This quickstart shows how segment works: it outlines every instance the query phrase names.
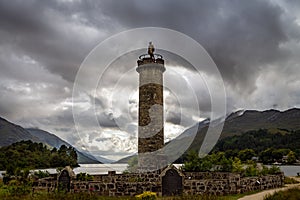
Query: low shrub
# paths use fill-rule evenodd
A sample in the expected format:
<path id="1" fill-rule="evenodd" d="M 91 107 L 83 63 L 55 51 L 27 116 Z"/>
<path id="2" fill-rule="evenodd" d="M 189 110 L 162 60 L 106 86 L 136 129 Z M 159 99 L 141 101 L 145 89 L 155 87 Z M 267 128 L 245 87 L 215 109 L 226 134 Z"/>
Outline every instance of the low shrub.
<path id="1" fill-rule="evenodd" d="M 156 200 L 157 198 L 157 196 L 155 192 L 145 191 L 147 192 L 144 192 L 141 194 L 135 196 L 137 200 Z"/>
<path id="2" fill-rule="evenodd" d="M 10 196 L 20 196 L 18 197 L 23 196 L 29 194 L 31 191 L 31 185 L 27 184 L 22 184 L 15 180 L 11 180 L 8 185 L 7 188 L 8 191 Z"/>

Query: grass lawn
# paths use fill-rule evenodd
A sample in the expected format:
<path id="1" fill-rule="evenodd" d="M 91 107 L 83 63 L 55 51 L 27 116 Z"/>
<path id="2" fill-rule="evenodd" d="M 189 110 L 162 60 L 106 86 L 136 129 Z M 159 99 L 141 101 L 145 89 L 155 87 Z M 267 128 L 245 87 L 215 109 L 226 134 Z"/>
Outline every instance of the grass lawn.
<path id="1" fill-rule="evenodd" d="M 217 200 L 236 200 L 245 196 L 253 194 L 260 192 L 261 192 L 260 189 L 259 191 L 245 192 L 247 193 L 240 194 L 236 194 L 223 196 L 217 197 Z"/>
<path id="2" fill-rule="evenodd" d="M 6 191 L 4 191 L 4 192 L 0 190 L 0 199 L 5 200 L 15 200 L 19 199 L 26 200 L 134 200 L 137 198 L 131 197 L 116 197 L 98 196 L 86 194 L 49 194 L 51 195 L 44 193 L 36 194 L 32 196 L 31 194 L 23 196 L 8 196 Z M 174 197 L 159 197 L 158 200 L 181 200 L 179 199 L 186 200 L 236 200 L 246 195 L 252 194 L 254 193 L 247 193 L 243 194 L 240 194 L 224 196 L 219 197 L 215 196 L 196 196 Z"/>
<path id="3" fill-rule="evenodd" d="M 268 195 L 264 197 L 264 200 L 295 200 L 299 199 L 300 195 L 300 189 L 298 188 L 291 188 L 289 189 L 284 191 L 280 191 L 276 192 L 272 195 Z"/>

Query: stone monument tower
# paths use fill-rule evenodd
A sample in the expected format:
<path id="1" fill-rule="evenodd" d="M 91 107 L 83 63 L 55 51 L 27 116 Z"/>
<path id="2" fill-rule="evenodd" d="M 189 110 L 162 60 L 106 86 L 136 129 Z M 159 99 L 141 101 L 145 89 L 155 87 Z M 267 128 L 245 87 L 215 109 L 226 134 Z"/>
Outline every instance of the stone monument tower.
<path id="1" fill-rule="evenodd" d="M 163 72 L 165 71 L 164 62 L 162 56 L 158 54 L 154 54 L 154 46 L 150 41 L 148 49 L 148 53 L 140 56 L 137 62 L 138 66 L 136 70 L 139 74 L 139 95 L 138 130 L 138 154 L 145 154 L 154 152 L 160 149 L 164 146 L 164 119 L 163 112 L 164 114 L 163 103 Z"/>

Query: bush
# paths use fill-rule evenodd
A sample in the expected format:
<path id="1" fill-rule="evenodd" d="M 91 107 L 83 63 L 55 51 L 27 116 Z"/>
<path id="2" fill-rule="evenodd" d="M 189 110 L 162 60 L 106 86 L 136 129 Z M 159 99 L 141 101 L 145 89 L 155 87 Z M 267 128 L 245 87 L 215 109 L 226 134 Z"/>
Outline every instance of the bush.
<path id="1" fill-rule="evenodd" d="M 20 183 L 20 182 L 16 180 L 12 180 L 10 181 L 9 182 L 9 183 L 7 187 L 8 192 L 10 196 L 23 196 L 29 194 L 31 192 L 31 188 L 30 184 L 28 184 Z"/>
<path id="2" fill-rule="evenodd" d="M 157 196 L 155 192 L 145 191 L 147 192 L 144 192 L 141 194 L 135 196 L 137 200 L 156 200 L 157 198 Z"/>
<path id="3" fill-rule="evenodd" d="M 257 168 L 256 163 L 251 161 L 251 163 L 250 161 L 244 172 L 244 176 L 249 177 L 258 176 L 260 172 Z"/>
<path id="4" fill-rule="evenodd" d="M 76 179 L 80 181 L 92 181 L 93 180 L 93 176 L 89 175 L 91 174 L 83 173 L 82 172 L 76 175 Z"/>
<path id="5" fill-rule="evenodd" d="M 279 167 L 278 166 L 274 166 L 273 164 L 273 166 L 269 168 L 269 173 L 267 174 L 277 174 L 281 172 Z"/>
<path id="6" fill-rule="evenodd" d="M 138 158 L 139 157 L 135 156 L 133 157 L 128 160 L 128 164 L 127 169 L 123 172 L 126 173 L 133 173 L 137 172 L 138 166 Z"/>
<path id="7" fill-rule="evenodd" d="M 34 175 L 39 179 L 49 177 L 50 175 L 48 171 L 43 171 L 39 170 L 39 171 L 34 172 Z"/>

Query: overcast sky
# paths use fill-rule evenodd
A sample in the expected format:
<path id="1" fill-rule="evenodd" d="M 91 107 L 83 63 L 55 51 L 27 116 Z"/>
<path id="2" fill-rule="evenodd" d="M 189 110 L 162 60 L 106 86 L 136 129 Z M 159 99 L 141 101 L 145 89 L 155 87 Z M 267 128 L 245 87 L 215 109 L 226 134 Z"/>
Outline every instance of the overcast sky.
<path id="1" fill-rule="evenodd" d="M 135 70 L 137 56 L 146 52 L 138 51 L 130 53 L 115 60 L 98 86 L 97 94 L 93 96 L 91 91 L 72 100 L 73 84 L 80 65 L 92 49 L 101 42 L 114 34 L 134 28 L 149 27 L 162 27 L 182 32 L 200 43 L 212 58 L 221 73 L 225 86 L 228 113 L 241 109 L 276 109 L 283 110 L 300 106 L 300 1 L 260 0 L 243 1 L 237 0 L 190 0 L 184 1 L 176 0 L 152 1 L 128 0 L 117 1 L 105 0 L 62 0 L 50 1 L 28 0 L 0 1 L 0 116 L 25 127 L 37 127 L 53 133 L 79 148 L 87 149 L 95 155 L 100 155 L 115 159 L 137 151 L 136 139 L 137 133 L 137 97 L 138 75 Z M 165 75 L 165 82 L 170 86 L 178 86 L 178 94 L 166 88 L 165 92 L 166 140 L 174 137 L 185 129 L 203 118 L 210 116 L 210 99 L 205 83 L 200 81 L 186 61 L 166 52 L 165 59 L 169 58 Z M 177 82 L 183 78 L 188 81 L 201 99 L 199 103 L 201 116 L 196 116 L 188 106 L 182 106 L 183 114 L 178 112 L 179 104 L 187 105 L 190 99 L 185 90 L 186 86 Z M 73 119 L 72 106 L 79 110 L 85 123 L 75 125 L 81 128 L 78 135 Z M 101 129 L 88 122 L 92 112 L 96 112 Z M 124 76 L 115 66 L 133 67 Z M 214 76 L 204 72 L 208 79 L 214 80 Z M 95 99 L 96 111 L 91 105 Z M 111 85 L 118 81 L 123 84 Z M 87 77 L 87 82 L 91 80 Z"/>

